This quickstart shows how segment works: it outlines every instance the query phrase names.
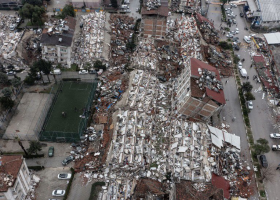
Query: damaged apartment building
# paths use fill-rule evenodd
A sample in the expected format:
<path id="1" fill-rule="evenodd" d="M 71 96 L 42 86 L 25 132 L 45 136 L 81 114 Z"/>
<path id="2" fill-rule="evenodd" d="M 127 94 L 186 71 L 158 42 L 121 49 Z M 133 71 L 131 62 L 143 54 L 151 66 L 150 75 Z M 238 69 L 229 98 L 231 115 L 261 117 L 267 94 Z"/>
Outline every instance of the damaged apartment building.
<path id="1" fill-rule="evenodd" d="M 199 31 L 194 17 L 189 17 L 182 15 L 181 19 L 177 19 L 174 21 L 169 21 L 168 26 L 168 36 L 181 44 L 181 57 L 182 55 L 181 63 L 184 67 L 181 73 L 177 79 L 176 87 L 177 111 L 181 114 L 189 119 L 192 119 L 200 121 L 209 121 L 210 117 L 221 110 L 225 103 L 225 99 L 223 91 L 223 87 L 218 70 L 210 65 L 202 61 L 203 59 L 201 52 Z"/>
<path id="2" fill-rule="evenodd" d="M 55 64 L 61 64 L 65 67 L 70 68 L 71 66 L 71 60 L 72 42 L 75 29 L 76 22 L 75 18 L 67 16 L 64 20 L 60 19 L 54 19 L 50 21 L 47 23 L 45 23 L 46 27 L 43 31 L 43 33 L 40 41 L 42 49 L 42 59 L 44 59 L 52 62 Z"/>

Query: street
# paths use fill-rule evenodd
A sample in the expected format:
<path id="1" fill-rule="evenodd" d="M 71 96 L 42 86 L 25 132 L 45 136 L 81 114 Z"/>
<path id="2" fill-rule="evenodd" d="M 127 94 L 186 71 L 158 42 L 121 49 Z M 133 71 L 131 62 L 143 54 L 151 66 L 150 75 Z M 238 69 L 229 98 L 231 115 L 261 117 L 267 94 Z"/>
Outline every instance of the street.
<path id="1" fill-rule="evenodd" d="M 244 29 L 249 26 L 245 21 L 245 19 L 240 17 L 239 14 L 242 10 L 242 6 L 238 6 L 237 8 L 231 8 L 236 16 L 237 25 L 233 24 L 230 30 L 234 30 L 235 28 L 239 28 L 239 34 L 234 36 L 234 37 L 238 36 L 241 43 L 239 51 L 235 51 L 235 54 L 240 55 L 240 59 L 245 59 L 243 66 L 247 71 L 250 80 L 240 78 L 244 82 L 248 81 L 252 84 L 253 88 L 252 92 L 256 98 L 253 102 L 253 109 L 249 114 L 252 132 L 255 142 L 260 138 L 268 139 L 270 147 L 273 144 L 279 144 L 279 140 L 274 140 L 269 137 L 269 134 L 276 131 L 273 127 L 274 120 L 272 116 L 271 108 L 268 106 L 266 93 L 263 91 L 262 84 L 253 80 L 253 76 L 257 74 L 255 69 L 250 67 L 252 60 L 250 55 L 251 49 L 248 44 L 244 42 L 243 37 L 252 34 L 252 32 Z M 230 126 L 230 131 L 241 137 L 241 152 L 245 157 L 247 161 L 251 163 L 251 159 L 248 150 L 249 148 L 243 123 L 240 105 L 234 77 L 230 77 L 226 85 L 224 79 L 224 86 L 225 98 L 228 100 L 221 114 L 221 117 L 225 117 L 227 122 Z M 280 190 L 278 189 L 280 186 L 279 172 L 275 170 L 275 175 L 273 181 L 266 181 L 265 184 L 268 199 L 280 199 Z M 221 9 L 220 5 L 210 4 L 207 16 L 210 19 L 214 20 L 214 25 L 216 29 L 220 30 L 221 18 Z M 276 169 L 277 165 L 280 163 L 279 152 L 270 151 L 269 153 L 265 154 L 267 158 L 269 165 Z M 227 40 L 226 36 L 222 34 L 221 40 Z M 231 120 L 235 116 L 237 121 L 233 122 Z M 258 196 L 256 193 L 251 199 Z M 226 27 L 225 22 L 221 26 Z M 217 3 L 219 2 L 213 1 L 211 3 Z M 229 7 L 227 4 L 225 7 Z"/>

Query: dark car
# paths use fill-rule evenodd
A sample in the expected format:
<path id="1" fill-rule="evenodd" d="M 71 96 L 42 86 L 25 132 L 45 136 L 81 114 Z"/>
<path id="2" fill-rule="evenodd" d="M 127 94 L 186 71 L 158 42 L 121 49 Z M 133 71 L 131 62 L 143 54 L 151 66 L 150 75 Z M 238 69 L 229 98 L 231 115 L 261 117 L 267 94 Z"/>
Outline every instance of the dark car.
<path id="1" fill-rule="evenodd" d="M 96 70 L 89 70 L 88 73 L 91 74 L 97 74 Z"/>
<path id="2" fill-rule="evenodd" d="M 265 168 L 269 167 L 268 166 L 268 163 L 265 155 L 260 155 L 260 159 L 261 165 Z"/>
<path id="3" fill-rule="evenodd" d="M 240 47 L 236 44 L 235 45 L 234 43 L 233 48 L 238 51 L 240 50 Z"/>
<path id="4" fill-rule="evenodd" d="M 244 13 L 240 13 L 240 17 L 244 17 Z"/>
<path id="5" fill-rule="evenodd" d="M 49 146 L 48 155 L 49 157 L 53 157 L 54 153 L 54 147 L 52 145 L 50 148 Z"/>
<path id="6" fill-rule="evenodd" d="M 74 157 L 73 156 L 69 156 L 67 157 L 62 161 L 62 165 L 65 166 L 70 163 L 70 162 L 74 160 Z"/>

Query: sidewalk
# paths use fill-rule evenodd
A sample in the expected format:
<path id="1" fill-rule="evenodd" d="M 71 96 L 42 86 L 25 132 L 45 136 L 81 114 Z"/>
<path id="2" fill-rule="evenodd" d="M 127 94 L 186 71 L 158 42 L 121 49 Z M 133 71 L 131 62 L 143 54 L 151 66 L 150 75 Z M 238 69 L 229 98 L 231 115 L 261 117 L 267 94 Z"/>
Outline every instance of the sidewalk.
<path id="1" fill-rule="evenodd" d="M 0 150 L 3 152 L 23 152 L 22 148 L 19 145 L 17 141 L 11 140 L 0 140 Z M 27 149 L 29 146 L 29 142 L 27 141 L 22 141 L 23 146 Z"/>

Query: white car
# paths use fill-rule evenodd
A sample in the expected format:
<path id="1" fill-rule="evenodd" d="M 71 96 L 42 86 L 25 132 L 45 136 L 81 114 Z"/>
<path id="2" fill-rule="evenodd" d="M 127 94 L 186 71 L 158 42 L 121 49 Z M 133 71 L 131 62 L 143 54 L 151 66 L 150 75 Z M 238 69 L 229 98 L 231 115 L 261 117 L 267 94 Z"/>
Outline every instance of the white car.
<path id="1" fill-rule="evenodd" d="M 239 29 L 237 27 L 235 30 L 236 35 L 237 34 L 239 33 Z"/>
<path id="2" fill-rule="evenodd" d="M 65 190 L 55 190 L 52 192 L 52 196 L 64 196 L 65 194 Z"/>
<path id="3" fill-rule="evenodd" d="M 244 36 L 244 41 L 249 44 L 251 43 L 250 37 L 248 36 Z"/>
<path id="4" fill-rule="evenodd" d="M 253 102 L 252 101 L 248 101 L 247 104 L 248 109 L 251 110 L 253 109 Z"/>
<path id="5" fill-rule="evenodd" d="M 271 133 L 270 136 L 270 138 L 276 139 L 280 139 L 280 134 L 278 133 Z"/>
<path id="6" fill-rule="evenodd" d="M 80 69 L 79 74 L 88 74 L 88 70 L 81 70 Z"/>
<path id="7" fill-rule="evenodd" d="M 231 38 L 233 38 L 233 35 L 229 32 L 226 36 L 226 37 Z"/>
<path id="8" fill-rule="evenodd" d="M 238 68 L 241 69 L 243 68 L 242 63 L 240 60 L 238 63 Z"/>
<path id="9" fill-rule="evenodd" d="M 272 151 L 280 151 L 280 145 L 272 145 Z"/>
<path id="10" fill-rule="evenodd" d="M 58 175 L 58 179 L 70 179 L 71 178 L 71 174 L 69 173 L 61 173 L 59 174 Z"/>

